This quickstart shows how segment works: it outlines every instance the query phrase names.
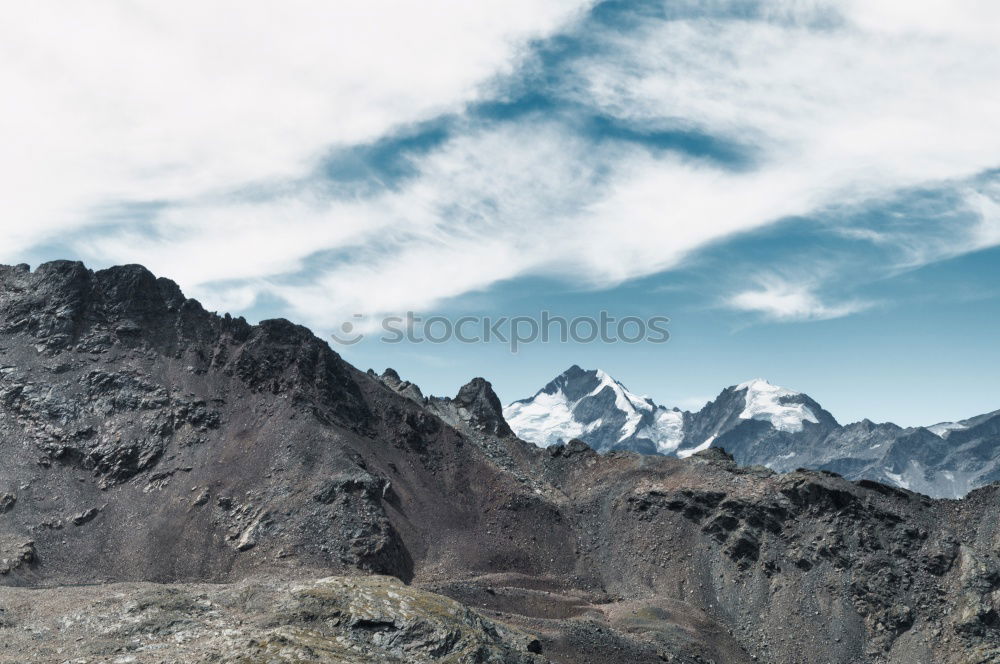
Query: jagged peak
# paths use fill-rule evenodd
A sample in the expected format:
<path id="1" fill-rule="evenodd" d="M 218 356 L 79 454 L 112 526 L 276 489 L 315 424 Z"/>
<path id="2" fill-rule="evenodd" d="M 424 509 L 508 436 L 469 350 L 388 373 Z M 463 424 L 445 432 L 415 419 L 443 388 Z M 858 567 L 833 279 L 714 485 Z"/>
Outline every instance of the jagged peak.
<path id="1" fill-rule="evenodd" d="M 196 301 L 185 297 L 176 282 L 158 277 L 142 265 L 123 265 L 95 271 L 78 261 L 61 260 L 44 263 L 33 271 L 27 266 L 0 266 L 0 333 L 27 336 L 38 352 L 50 356 L 73 351 L 101 355 L 115 349 L 154 353 L 173 358 L 184 356 L 192 372 L 204 373 L 214 368 L 237 376 L 255 391 L 283 391 L 293 396 L 302 408 L 311 408 L 318 417 L 347 423 L 348 427 L 362 426 L 368 415 L 358 387 L 350 379 L 350 370 L 331 346 L 304 327 L 281 318 L 266 320 L 253 327 L 245 319 L 208 312 Z"/>
<path id="2" fill-rule="evenodd" d="M 634 394 L 620 381 L 601 368 L 591 369 L 583 369 L 578 364 L 574 364 L 553 379 L 542 389 L 533 396 L 537 397 L 542 394 L 554 394 L 560 391 L 564 392 L 570 399 L 575 400 L 590 396 L 595 396 L 605 389 L 610 388 L 615 394 L 620 406 L 628 410 L 640 409 L 645 410 L 656 409 L 656 404 L 647 396 Z M 531 397 L 513 403 L 526 403 L 532 401 Z"/>
<path id="3" fill-rule="evenodd" d="M 68 314 L 85 306 L 98 307 L 113 316 L 122 318 L 155 316 L 179 310 L 182 306 L 194 311 L 204 311 L 197 301 L 185 297 L 177 283 L 165 278 L 158 278 L 144 266 L 136 264 L 121 265 L 95 271 L 88 268 L 80 261 L 58 260 L 41 264 L 33 272 L 28 265 L 0 266 L 0 291 L 14 298 L 18 297 L 38 300 L 42 305 L 57 308 L 69 307 Z"/>
<path id="4" fill-rule="evenodd" d="M 384 379 L 399 381 L 402 380 L 399 373 L 394 369 L 390 367 L 387 367 L 380 376 Z"/>
<path id="5" fill-rule="evenodd" d="M 491 406 L 496 406 L 498 410 L 500 407 L 500 401 L 493 388 L 491 383 L 482 377 L 475 377 L 460 388 L 454 400 L 463 405 L 473 404 L 479 401 L 485 401 Z"/>
<path id="6" fill-rule="evenodd" d="M 503 407 L 490 382 L 481 377 L 476 377 L 461 387 L 453 401 L 457 405 L 468 413 L 470 422 L 501 436 L 512 435 L 512 432 L 503 414 Z"/>
<path id="7" fill-rule="evenodd" d="M 425 398 L 418 385 L 407 380 L 403 380 L 398 372 L 392 368 L 386 368 L 381 375 L 376 374 L 373 370 L 369 369 L 368 374 L 392 390 L 418 403 L 423 403 Z"/>

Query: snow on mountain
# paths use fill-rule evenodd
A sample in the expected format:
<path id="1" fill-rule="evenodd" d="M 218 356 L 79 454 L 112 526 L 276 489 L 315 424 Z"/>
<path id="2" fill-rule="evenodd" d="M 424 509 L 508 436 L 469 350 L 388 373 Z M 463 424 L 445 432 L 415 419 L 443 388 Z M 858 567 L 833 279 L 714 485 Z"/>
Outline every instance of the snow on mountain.
<path id="1" fill-rule="evenodd" d="M 647 397 L 635 395 L 622 384 L 602 370 L 584 370 L 574 365 L 530 398 L 514 402 L 504 409 L 504 415 L 512 429 L 523 439 L 545 447 L 580 438 L 598 450 L 629 449 L 665 454 L 677 448 L 683 437 L 683 415 L 679 412 L 659 406 Z"/>
<path id="2" fill-rule="evenodd" d="M 953 431 L 966 429 L 967 427 L 961 423 L 953 422 L 944 422 L 927 427 L 928 430 L 937 435 L 943 438 L 947 438 L 949 434 Z"/>
<path id="3" fill-rule="evenodd" d="M 693 447 L 677 451 L 676 454 L 679 458 L 686 458 L 698 452 L 708 449 L 717 437 L 713 435 L 706 439 L 705 441 L 698 445 Z"/>
<path id="4" fill-rule="evenodd" d="M 1000 420 L 1000 410 L 999 410 L 956 422 L 942 422 L 925 428 L 943 439 L 947 439 L 956 432 L 974 431 L 978 429 L 982 426 Z"/>
<path id="5" fill-rule="evenodd" d="M 601 419 L 596 420 L 585 426 L 573 418 L 573 404 L 561 389 L 553 393 L 539 392 L 534 398 L 513 403 L 504 409 L 504 417 L 519 437 L 542 447 L 546 447 L 577 438 L 584 434 L 588 426 L 601 425 Z"/>
<path id="6" fill-rule="evenodd" d="M 739 416 L 742 419 L 768 420 L 778 431 L 795 432 L 803 431 L 803 422 L 807 421 L 818 424 L 819 420 L 806 404 L 792 400 L 803 397 L 801 393 L 776 386 L 763 379 L 758 378 L 741 384 L 736 387 L 737 391 L 745 391 L 745 408 Z"/>
<path id="7" fill-rule="evenodd" d="M 891 423 L 877 424 L 868 420 L 841 426 L 834 417 L 806 394 L 780 387 L 760 378 L 726 388 L 696 413 L 661 407 L 649 398 L 637 396 L 603 370 L 584 370 L 574 365 L 531 398 L 512 403 L 503 411 L 513 431 L 523 439 L 545 447 L 579 438 L 598 451 L 624 450 L 687 457 L 713 446 L 726 448 L 741 465 L 761 465 L 782 473 L 802 467 L 834 471 L 850 479 L 869 479 L 938 497 L 960 497 L 975 488 L 1000 479 L 1000 410 L 957 422 L 947 422 L 927 427 L 903 428 Z"/>
<path id="8" fill-rule="evenodd" d="M 776 431 L 801 432 L 804 422 L 818 423 L 819 419 L 811 406 L 812 401 L 800 393 L 777 386 L 759 378 L 729 388 L 698 414 L 706 413 L 698 422 L 688 422 L 690 414 L 658 405 L 648 397 L 636 395 L 602 369 L 586 370 L 573 366 L 548 384 L 533 397 L 514 402 L 505 409 L 504 415 L 513 430 L 522 438 L 541 446 L 549 446 L 580 438 L 598 450 L 627 449 L 643 452 L 687 456 L 710 446 L 714 440 L 734 427 L 741 420 L 758 420 L 769 422 Z"/>
<path id="9" fill-rule="evenodd" d="M 677 450 L 684 438 L 684 414 L 677 410 L 670 410 L 664 407 L 657 407 L 654 422 L 644 427 L 636 433 L 636 438 L 651 440 L 656 447 L 657 454 L 668 454 Z"/>

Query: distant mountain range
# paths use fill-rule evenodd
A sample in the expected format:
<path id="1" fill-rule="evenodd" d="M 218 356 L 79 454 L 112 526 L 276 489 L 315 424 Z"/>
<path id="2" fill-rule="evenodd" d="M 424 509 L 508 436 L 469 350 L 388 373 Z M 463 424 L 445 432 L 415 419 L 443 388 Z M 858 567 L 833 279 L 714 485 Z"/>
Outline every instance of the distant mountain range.
<path id="1" fill-rule="evenodd" d="M 757 379 L 727 388 L 697 413 L 658 405 L 648 397 L 634 395 L 623 384 L 601 370 L 584 370 L 574 364 L 531 397 L 509 404 L 503 414 L 517 436 L 544 447 L 579 439 L 601 452 L 620 450 L 685 457 L 710 447 L 725 447 L 740 464 L 765 466 L 782 473 L 804 468 L 833 471 L 851 479 L 874 480 L 936 497 L 957 498 L 978 487 L 1000 480 L 1000 410 L 961 421 L 909 428 L 867 420 L 842 426 L 831 414 L 807 395 Z"/>

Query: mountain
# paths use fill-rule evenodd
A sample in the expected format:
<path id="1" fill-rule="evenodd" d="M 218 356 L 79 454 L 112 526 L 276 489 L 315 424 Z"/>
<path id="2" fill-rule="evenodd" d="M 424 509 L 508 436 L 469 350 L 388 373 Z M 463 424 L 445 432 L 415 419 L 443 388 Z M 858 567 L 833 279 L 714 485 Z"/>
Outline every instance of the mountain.
<path id="1" fill-rule="evenodd" d="M 1000 661 L 1000 484 L 978 489 L 959 501 L 942 501 L 870 481 L 853 482 L 829 472 L 742 466 L 717 447 L 684 458 L 619 451 L 602 456 L 577 440 L 543 449 L 516 438 L 488 381 L 474 378 L 450 398 L 430 397 L 395 372 L 359 372 L 308 330 L 283 319 L 251 323 L 207 311 L 172 283 L 134 265 L 93 272 L 77 262 L 0 268 L 0 662 L 251 662 L 573 664 L 737 664 L 821 661 L 836 664 L 959 664 Z M 749 388 L 715 404 L 719 411 L 735 413 L 719 438 L 746 424 L 823 427 L 824 416 L 807 400 L 777 394 L 779 413 L 766 399 L 744 419 Z M 574 402 L 593 392 L 562 391 Z M 989 430 L 989 419 L 968 428 Z"/>
<path id="2" fill-rule="evenodd" d="M 507 421 L 520 437 L 546 447 L 581 437 L 598 452 L 625 449 L 647 453 L 670 454 L 680 443 L 684 416 L 679 411 L 660 407 L 647 398 L 634 395 L 622 384 L 600 370 L 586 371 L 574 365 L 543 388 L 531 398 L 513 402 L 502 411 Z"/>
<path id="3" fill-rule="evenodd" d="M 761 378 L 724 389 L 717 398 L 686 418 L 685 442 L 678 454 L 685 454 L 711 446 L 724 447 L 741 463 L 770 466 L 774 461 L 785 458 L 798 448 L 808 444 L 816 445 L 831 431 L 838 427 L 836 420 L 816 402 L 806 395 L 773 385 Z"/>
<path id="4" fill-rule="evenodd" d="M 868 420 L 842 426 L 810 396 L 757 379 L 724 389 L 717 398 L 695 413 L 661 407 L 647 397 L 637 398 L 602 370 L 585 371 L 574 365 L 531 398 L 512 403 L 504 410 L 508 420 L 519 437 L 543 446 L 579 438 L 600 451 L 627 450 L 684 457 L 713 446 L 727 449 L 740 464 L 765 466 L 783 473 L 806 467 L 836 472 L 850 479 L 873 480 L 938 497 L 959 498 L 975 488 L 1000 480 L 1000 411 L 954 423 L 943 423 L 924 428 L 903 428 L 891 423 L 876 424 Z"/>
<path id="5" fill-rule="evenodd" d="M 783 439 L 808 431 L 815 436 L 838 426 L 834 418 L 808 396 L 778 387 L 759 379 L 728 388 L 696 414 L 655 404 L 651 398 L 635 396 L 621 383 L 602 370 L 585 370 L 575 365 L 558 376 L 533 396 L 510 404 L 503 411 L 511 427 L 521 438 L 545 447 L 579 438 L 598 451 L 629 450 L 644 453 L 674 454 L 683 458 L 712 445 L 721 438 L 729 440 L 738 457 L 765 454 L 764 450 L 779 447 Z"/>

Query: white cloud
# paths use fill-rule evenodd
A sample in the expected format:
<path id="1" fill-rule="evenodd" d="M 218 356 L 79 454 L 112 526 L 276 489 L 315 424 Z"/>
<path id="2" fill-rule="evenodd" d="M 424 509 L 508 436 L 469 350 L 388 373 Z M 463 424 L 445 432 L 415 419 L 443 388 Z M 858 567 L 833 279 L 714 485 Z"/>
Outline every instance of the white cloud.
<path id="1" fill-rule="evenodd" d="M 96 221 L 95 208 L 122 201 L 188 201 L 279 179 L 301 177 L 331 145 L 371 140 L 397 125 L 458 109 L 478 96 L 483 82 L 516 66 L 528 39 L 545 36 L 574 16 L 586 0 L 477 0 L 431 0 L 414 4 L 389 0 L 291 0 L 287 2 L 118 2 L 111 0 L 77 3 L 40 0 L 6 7 L 0 27 L 0 87 L 7 102 L 0 109 L 0 176 L 4 213 L 0 234 L 0 259 L 11 260 L 32 244 Z M 239 200 L 230 205 L 228 226 L 237 225 L 248 206 Z M 280 234 L 281 215 L 271 226 L 271 236 Z"/>
<path id="2" fill-rule="evenodd" d="M 944 191 L 947 196 L 942 200 L 935 200 L 935 193 L 940 196 L 941 192 L 912 193 L 915 197 L 913 201 L 906 200 L 906 194 L 894 198 L 895 208 L 881 211 L 876 222 L 877 228 L 853 226 L 833 227 L 833 231 L 842 237 L 867 242 L 880 248 L 884 257 L 880 268 L 885 274 L 892 275 L 912 270 L 929 264 L 1000 245 L 1000 182 L 994 177 L 985 177 L 971 183 L 951 183 Z M 864 218 L 863 210 L 839 210 L 840 217 L 849 219 L 853 216 Z"/>
<path id="3" fill-rule="evenodd" d="M 970 206 L 976 213 L 978 220 L 972 230 L 967 249 L 971 251 L 989 248 L 1000 245 L 1000 182 L 995 182 L 985 187 L 967 192 L 967 199 Z"/>
<path id="4" fill-rule="evenodd" d="M 996 27 L 1000 21 L 1000 5 L 990 0 L 912 0 L 908 2 L 872 2 L 864 0 L 849 0 L 846 4 L 849 14 L 859 26 L 865 29 L 882 31 L 897 34 L 941 35 L 950 38 L 961 36 L 974 39 L 995 39 Z"/>
<path id="5" fill-rule="evenodd" d="M 687 252 L 736 232 L 752 228 L 776 215 L 803 214 L 818 204 L 796 173 L 740 175 L 674 158 L 653 159 L 638 148 L 596 148 L 553 123 L 538 121 L 461 136 L 422 162 L 420 174 L 411 186 L 349 211 L 338 205 L 330 218 L 364 219 L 373 232 L 348 261 L 342 261 L 305 285 L 261 284 L 261 288 L 290 302 L 296 317 L 326 327 L 359 312 L 373 315 L 433 307 L 444 300 L 526 274 L 555 274 L 592 287 L 605 286 L 674 266 Z M 615 175 L 606 181 L 598 173 L 611 163 Z M 156 243 L 149 247 L 148 260 L 156 265 L 158 250 Z"/>
<path id="6" fill-rule="evenodd" d="M 852 301 L 830 304 L 825 302 L 806 284 L 797 284 L 775 278 L 764 278 L 759 287 L 741 292 L 728 299 L 727 305 L 734 309 L 761 314 L 768 319 L 783 322 L 812 321 L 835 319 L 865 310 L 873 306 L 870 302 Z"/>
<path id="7" fill-rule="evenodd" d="M 876 21 L 850 4 L 846 26 L 816 29 L 798 23 L 700 20 L 653 23 L 637 34 L 617 38 L 617 56 L 589 58 L 578 63 L 580 97 L 625 120 L 648 126 L 691 126 L 761 147 L 764 159 L 804 171 L 818 187 L 833 178 L 827 189 L 853 187 L 864 195 L 919 182 L 972 175 L 995 165 L 1000 143 L 1000 89 L 991 83 L 1000 75 L 1000 61 L 994 56 L 1000 23 L 975 31 L 958 28 L 948 31 L 948 20 L 924 31 L 924 21 L 913 21 L 904 33 L 890 22 Z M 869 4 L 895 6 L 894 16 L 922 11 L 920 2 Z M 777 2 L 781 6 L 824 6 L 832 11 L 840 3 Z M 980 3 L 960 0 L 947 6 L 969 10 Z"/>
<path id="8" fill-rule="evenodd" d="M 248 306 L 260 292 L 283 297 L 298 317 L 323 327 L 360 312 L 372 314 L 433 307 L 444 300 L 526 274 L 555 274 L 600 287 L 673 267 L 697 248 L 784 218 L 888 196 L 901 189 L 964 180 L 995 165 L 1000 153 L 1000 61 L 994 54 L 1000 31 L 995 3 L 977 0 L 886 2 L 781 1 L 767 3 L 764 20 L 650 20 L 630 34 L 592 24 L 588 36 L 601 47 L 559 68 L 564 78 L 555 92 L 640 130 L 693 129 L 750 148 L 757 161 L 746 167 L 648 151 L 640 145 L 594 142 L 557 116 L 483 127 L 470 122 L 438 148 L 414 160 L 415 178 L 367 199 L 337 199 L 304 180 L 329 146 L 371 141 L 399 125 L 454 111 L 490 92 L 489 80 L 516 67 L 527 39 L 552 33 L 588 2 L 509 1 L 400 3 L 387 0 L 327 3 L 299 0 L 276 10 L 265 3 L 141 5 L 32 3 L 9 13 L 0 30 L 0 86 L 15 103 L 0 111 L 5 212 L 0 258 L 10 260 L 41 239 L 100 220 L 94 209 L 119 202 L 162 200 L 171 203 L 150 219 L 155 235 L 139 229 L 72 240 L 80 254 L 95 262 L 143 262 L 218 308 Z M 823 302 L 818 282 L 801 287 L 784 278 L 738 293 L 728 304 L 778 320 L 811 320 L 849 315 L 866 304 Z M 996 195 L 976 189 L 967 199 L 982 210 L 981 221 L 934 236 L 944 247 L 929 251 L 911 235 L 852 229 L 859 237 L 912 247 L 916 263 L 997 244 Z M 279 277 L 302 270 L 309 256 L 336 251 L 341 258 L 292 283 Z M 288 187 L 280 196 L 262 195 L 253 187 L 278 182 Z M 730 3 L 719 1 L 690 6 L 723 11 Z"/>
<path id="9" fill-rule="evenodd" d="M 168 211 L 157 223 L 164 232 L 153 238 L 139 232 L 95 239 L 79 245 L 89 256 L 142 262 L 159 274 L 183 274 L 195 284 L 189 290 L 215 308 L 246 297 L 248 284 L 235 285 L 231 294 L 225 285 L 198 286 L 215 280 L 273 275 L 294 271 L 302 258 L 319 249 L 339 247 L 346 255 L 332 268 L 320 271 L 307 283 L 290 285 L 279 280 L 256 279 L 249 288 L 279 296 L 291 304 L 296 317 L 316 325 L 331 325 L 356 313 L 375 315 L 429 307 L 442 300 L 530 271 L 545 271 L 551 262 L 565 256 L 556 248 L 564 244 L 575 215 L 574 208 L 594 199 L 600 189 L 595 171 L 611 157 L 590 153 L 588 144 L 552 123 L 541 122 L 461 135 L 420 162 L 419 177 L 400 191 L 388 192 L 372 200 L 302 202 L 301 196 L 261 204 L 236 206 L 226 200 Z"/>

